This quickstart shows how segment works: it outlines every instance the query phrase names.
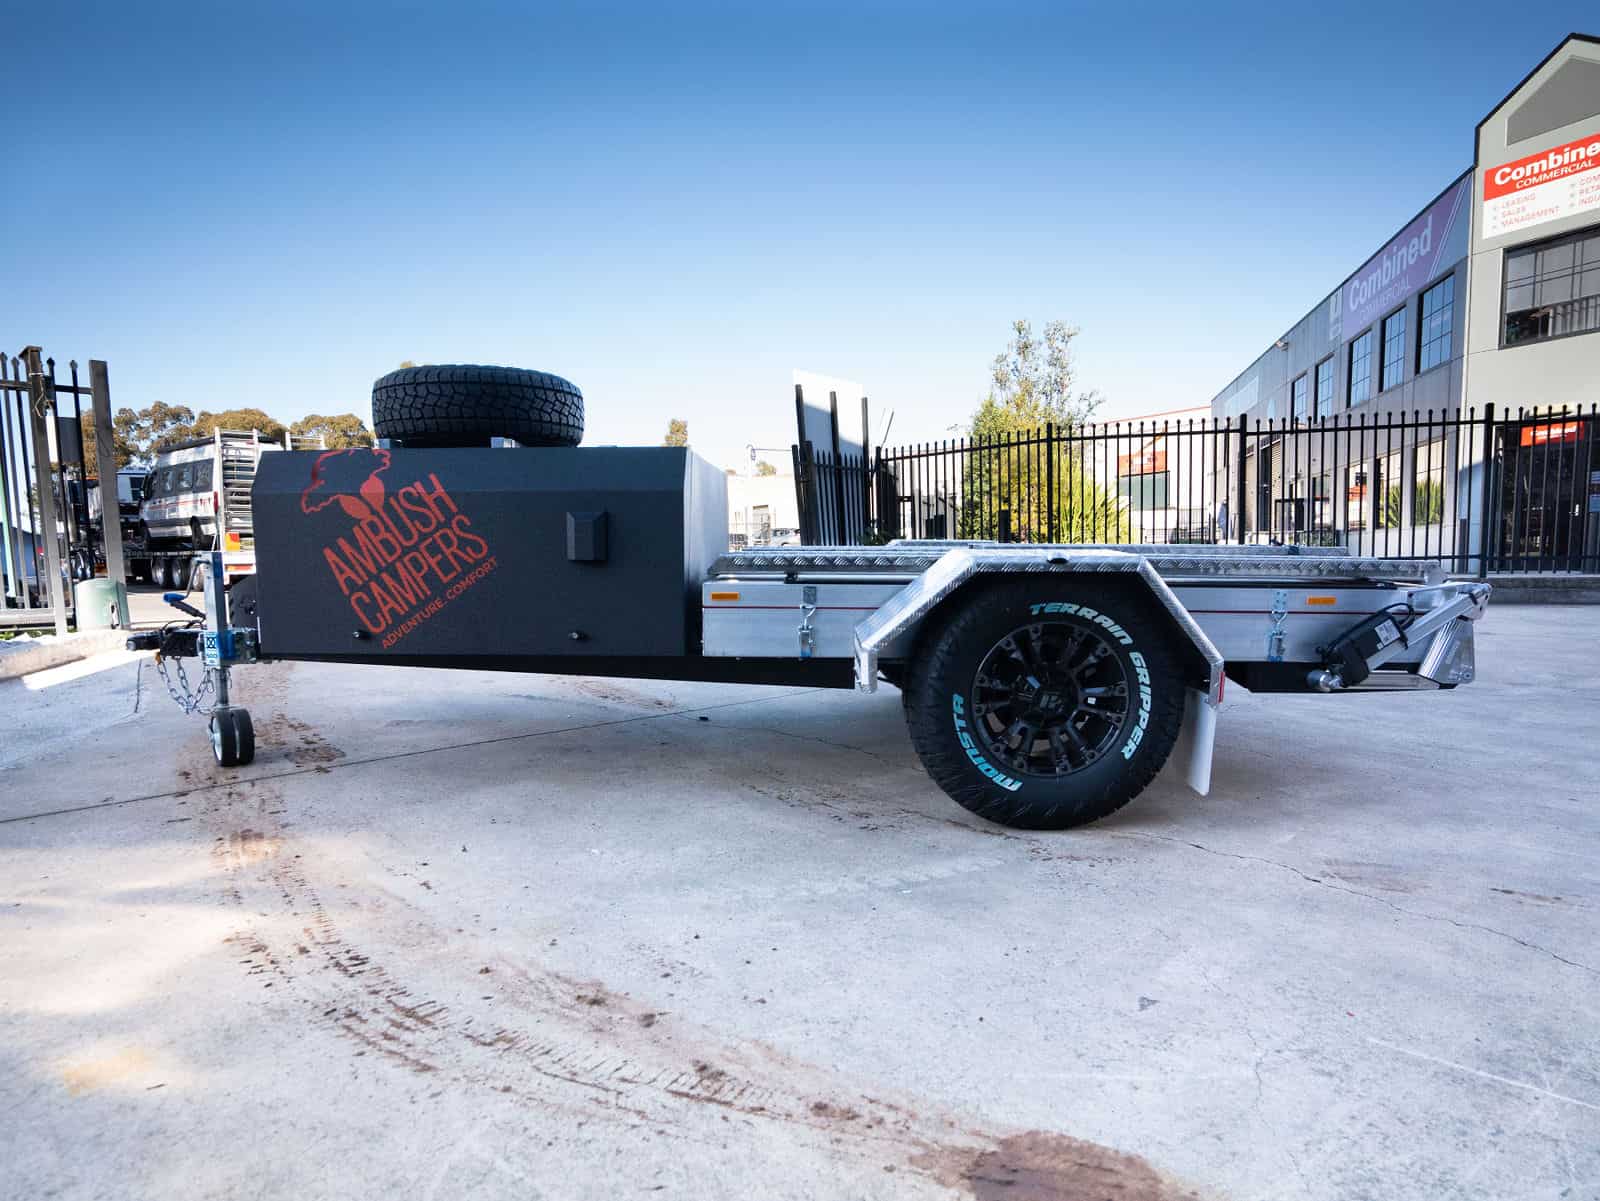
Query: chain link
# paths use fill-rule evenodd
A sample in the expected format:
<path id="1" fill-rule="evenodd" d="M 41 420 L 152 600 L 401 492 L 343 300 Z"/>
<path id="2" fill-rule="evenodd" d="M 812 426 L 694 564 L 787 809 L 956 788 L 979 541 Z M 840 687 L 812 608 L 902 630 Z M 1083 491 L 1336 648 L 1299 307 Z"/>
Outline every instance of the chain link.
<path id="1" fill-rule="evenodd" d="M 175 686 L 168 673 L 165 658 L 158 653 L 155 658 L 156 668 L 171 697 L 186 714 L 209 713 L 211 709 L 204 707 L 205 696 L 214 688 L 214 676 L 211 668 L 207 667 L 198 686 L 191 688 L 181 659 L 173 659 L 178 682 Z"/>

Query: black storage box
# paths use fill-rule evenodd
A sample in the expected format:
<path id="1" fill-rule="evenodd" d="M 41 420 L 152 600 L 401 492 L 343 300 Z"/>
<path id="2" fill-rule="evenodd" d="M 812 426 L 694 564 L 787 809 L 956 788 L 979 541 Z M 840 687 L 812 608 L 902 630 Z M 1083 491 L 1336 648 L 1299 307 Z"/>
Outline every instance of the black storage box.
<path id="1" fill-rule="evenodd" d="M 255 608 L 263 657 L 421 661 L 493 659 L 544 656 L 683 656 L 700 653 L 700 583 L 711 562 L 727 548 L 726 481 L 722 472 L 682 447 L 680 448 L 362 449 L 262 454 L 252 493 L 257 568 Z"/>

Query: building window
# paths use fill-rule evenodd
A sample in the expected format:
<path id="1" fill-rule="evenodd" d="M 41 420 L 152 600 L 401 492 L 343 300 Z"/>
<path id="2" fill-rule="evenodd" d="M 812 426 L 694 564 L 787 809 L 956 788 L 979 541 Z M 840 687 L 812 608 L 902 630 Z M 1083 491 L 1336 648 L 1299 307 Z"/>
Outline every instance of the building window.
<path id="1" fill-rule="evenodd" d="M 1380 391 L 1387 390 L 1402 382 L 1406 334 L 1406 309 L 1402 307 L 1384 319 L 1382 326 L 1382 358 L 1380 384 Z"/>
<path id="2" fill-rule="evenodd" d="M 1600 227 L 1505 252 L 1504 292 L 1504 342 L 1507 346 L 1600 330 Z"/>
<path id="3" fill-rule="evenodd" d="M 1372 331 L 1368 330 L 1350 343 L 1347 400 L 1347 407 L 1352 407 L 1368 400 L 1371 395 L 1372 355 Z"/>
<path id="4" fill-rule="evenodd" d="M 1419 445 L 1415 447 L 1412 496 L 1412 521 L 1414 525 L 1438 524 L 1442 521 L 1444 502 L 1444 442 L 1440 438 Z"/>
<path id="5" fill-rule="evenodd" d="M 1307 392 L 1308 382 L 1307 375 L 1303 374 L 1294 380 L 1291 389 L 1291 415 L 1297 421 L 1304 419 L 1308 416 L 1307 401 Z"/>
<path id="6" fill-rule="evenodd" d="M 1345 528 L 1354 532 L 1366 529 L 1367 503 L 1367 474 L 1365 470 L 1351 467 L 1345 469 L 1346 497 Z"/>
<path id="7" fill-rule="evenodd" d="M 1450 359 L 1452 335 L 1454 278 L 1450 275 L 1421 295 L 1418 358 L 1417 372 L 1422 373 Z"/>
<path id="8" fill-rule="evenodd" d="M 1378 462 L 1378 475 L 1375 492 L 1378 508 L 1376 526 L 1382 529 L 1399 529 L 1402 514 L 1401 467 L 1401 452 L 1397 451 L 1382 457 Z"/>
<path id="9" fill-rule="evenodd" d="M 1118 494 L 1136 511 L 1166 508 L 1168 504 L 1168 471 L 1163 470 L 1146 474 L 1124 476 L 1118 480 Z"/>
<path id="10" fill-rule="evenodd" d="M 1333 411 L 1334 391 L 1334 361 L 1332 355 L 1318 364 L 1316 368 L 1316 392 L 1317 416 L 1322 417 L 1331 416 Z"/>

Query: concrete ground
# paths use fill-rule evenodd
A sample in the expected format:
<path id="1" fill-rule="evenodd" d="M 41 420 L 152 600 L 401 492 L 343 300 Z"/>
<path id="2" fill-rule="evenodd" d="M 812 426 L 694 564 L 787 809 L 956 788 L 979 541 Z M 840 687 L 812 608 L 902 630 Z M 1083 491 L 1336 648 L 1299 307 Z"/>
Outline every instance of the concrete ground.
<path id="1" fill-rule="evenodd" d="M 1080 832 L 1024 836 L 980 823 L 943 798 L 912 759 L 896 696 L 305 665 L 258 666 L 236 677 L 258 725 L 259 758 L 244 771 L 214 767 L 200 721 L 180 715 L 145 657 L 95 661 L 0 687 L 0 1195 L 38 1197 L 978 1198 L 1575 1199 L 1600 1197 L 1600 644 L 1591 610 L 1499 607 L 1479 626 L 1479 683 L 1451 694 L 1279 699 L 1231 692 L 1221 724 L 1213 794 L 1201 800 L 1165 778 L 1115 818 Z"/>

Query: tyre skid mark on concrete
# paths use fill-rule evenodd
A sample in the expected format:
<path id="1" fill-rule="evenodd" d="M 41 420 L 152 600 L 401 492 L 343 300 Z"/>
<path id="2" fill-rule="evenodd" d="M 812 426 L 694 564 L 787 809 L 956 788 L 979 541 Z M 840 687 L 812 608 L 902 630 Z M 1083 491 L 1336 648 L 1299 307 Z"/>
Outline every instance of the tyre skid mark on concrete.
<path id="1" fill-rule="evenodd" d="M 217 790 L 201 813 L 219 834 L 211 852 L 228 904 L 264 915 L 230 936 L 247 976 L 269 976 L 314 1022 L 367 1055 L 418 1076 L 491 1091 L 519 1104 L 650 1126 L 666 1136 L 697 1140 L 705 1133 L 689 1116 L 697 1106 L 742 1121 L 779 1121 L 835 1156 L 846 1154 L 864 1170 L 889 1156 L 931 1183 L 966 1190 L 981 1201 L 1065 1201 L 1093 1195 L 1136 1201 L 1181 1201 L 1191 1197 L 1138 1158 L 1045 1131 L 998 1135 L 949 1116 L 867 1095 L 835 1076 L 756 1042 L 729 1047 L 713 1032 L 678 1022 L 595 981 L 576 980 L 530 964 L 498 960 L 486 986 L 475 966 L 458 991 L 490 993 L 498 1016 L 512 1010 L 529 1025 L 482 1021 L 462 1007 L 415 995 L 381 957 L 351 942 L 323 898 L 283 819 L 283 785 L 278 780 L 239 780 Z M 197 774 L 214 776 L 207 759 Z M 826 807 L 843 799 L 818 797 Z"/>

